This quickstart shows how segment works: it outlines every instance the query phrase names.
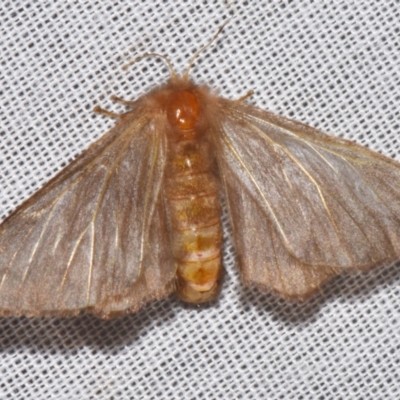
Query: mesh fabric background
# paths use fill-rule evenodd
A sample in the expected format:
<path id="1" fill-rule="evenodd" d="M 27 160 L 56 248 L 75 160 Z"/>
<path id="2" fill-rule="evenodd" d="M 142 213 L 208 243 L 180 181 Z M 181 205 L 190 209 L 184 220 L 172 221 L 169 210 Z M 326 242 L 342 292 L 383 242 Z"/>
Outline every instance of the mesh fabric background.
<path id="1" fill-rule="evenodd" d="M 123 72 L 120 66 L 144 52 L 155 51 L 169 56 L 178 71 L 182 71 L 192 54 L 207 42 L 229 16 L 235 14 L 214 45 L 198 59 L 191 73 L 193 80 L 211 85 L 227 98 L 238 98 L 253 88 L 256 93 L 249 102 L 358 142 L 400 160 L 399 126 L 400 100 L 399 48 L 400 10 L 398 1 L 262 1 L 228 3 L 221 1 L 38 1 L 2 0 L 0 12 L 1 46 L 0 216 L 4 217 L 113 125 L 113 121 L 93 114 L 91 110 L 96 103 L 115 111 L 124 109 L 108 100 L 112 93 L 132 100 L 168 78 L 168 70 L 160 60 L 148 59 Z M 292 304 L 241 286 L 231 241 L 227 240 L 224 249 L 224 262 L 227 273 L 221 297 L 216 304 L 199 308 L 185 306 L 173 298 L 151 304 L 136 314 L 118 320 L 102 321 L 90 316 L 69 319 L 9 318 L 0 320 L 0 399 L 138 399 L 142 398 L 229 399 L 379 399 L 400 398 L 400 271 L 398 266 L 386 267 L 361 276 L 341 276 L 324 287 L 323 293 L 305 304 Z"/>

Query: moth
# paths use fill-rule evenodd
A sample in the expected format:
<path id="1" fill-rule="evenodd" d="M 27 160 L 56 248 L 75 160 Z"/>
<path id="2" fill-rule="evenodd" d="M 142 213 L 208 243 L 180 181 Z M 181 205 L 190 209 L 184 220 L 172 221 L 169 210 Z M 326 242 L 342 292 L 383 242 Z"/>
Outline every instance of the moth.
<path id="1" fill-rule="evenodd" d="M 244 283 L 275 294 L 285 299 L 302 301 L 317 292 L 323 283 L 342 272 L 367 271 L 377 266 L 396 261 L 400 255 L 400 164 L 347 140 L 329 136 L 309 126 L 245 104 L 245 96 L 237 101 L 221 98 L 206 86 L 197 85 L 189 79 L 189 70 L 195 59 L 210 43 L 194 55 L 186 73 L 180 76 L 174 72 L 168 60 L 171 76 L 169 82 L 134 101 L 112 98 L 128 107 L 128 112 L 116 114 L 97 107 L 95 111 L 118 119 L 114 127 L 8 217 L 0 226 L 0 314 L 36 316 L 48 315 L 69 316 L 85 311 L 106 318 L 136 311 L 146 303 L 174 292 L 184 301 L 198 303 L 210 301 L 218 295 L 222 275 L 221 254 L 222 239 L 219 194 L 224 195 L 230 213 L 241 276 Z"/>

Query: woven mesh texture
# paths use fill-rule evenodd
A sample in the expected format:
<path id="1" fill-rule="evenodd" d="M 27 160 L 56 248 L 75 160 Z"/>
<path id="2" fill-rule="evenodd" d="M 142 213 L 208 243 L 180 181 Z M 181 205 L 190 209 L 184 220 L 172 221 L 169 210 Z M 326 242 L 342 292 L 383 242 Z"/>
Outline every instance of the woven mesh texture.
<path id="1" fill-rule="evenodd" d="M 108 100 L 111 94 L 132 100 L 168 79 L 168 70 L 159 59 L 144 60 L 124 72 L 120 67 L 142 53 L 153 51 L 169 56 L 178 71 L 182 71 L 195 51 L 205 44 L 228 17 L 234 15 L 214 45 L 201 55 L 190 73 L 194 80 L 215 87 L 223 97 L 237 98 L 254 88 L 253 104 L 358 142 L 400 160 L 400 75 L 399 59 L 400 9 L 398 1 L 256 1 L 227 3 L 223 1 L 40 1 L 2 0 L 0 12 L 1 46 L 0 215 L 4 217 L 112 126 L 113 121 L 90 112 L 96 103 L 116 112 L 124 109 Z M 136 314 L 115 320 L 103 321 L 90 316 L 68 319 L 0 318 L 0 399 L 373 399 L 400 399 L 400 270 L 398 266 L 385 267 L 364 275 L 341 276 L 325 286 L 322 294 L 304 304 L 292 304 L 241 286 L 232 243 L 227 238 L 224 249 L 224 263 L 227 275 L 219 302 L 205 307 L 189 307 L 172 298 L 153 303 Z"/>

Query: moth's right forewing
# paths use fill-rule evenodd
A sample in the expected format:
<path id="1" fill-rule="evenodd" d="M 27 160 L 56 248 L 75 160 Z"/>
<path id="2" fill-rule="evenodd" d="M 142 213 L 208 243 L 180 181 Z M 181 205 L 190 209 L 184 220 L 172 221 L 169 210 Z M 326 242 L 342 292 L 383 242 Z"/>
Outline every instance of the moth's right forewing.
<path id="1" fill-rule="evenodd" d="M 276 291 L 284 297 L 306 297 L 330 276 L 343 270 L 365 270 L 397 260 L 400 254 L 400 165 L 392 160 L 348 141 L 328 136 L 310 127 L 249 106 L 226 102 L 221 108 L 216 145 L 220 151 L 219 168 L 225 184 L 226 192 L 232 213 L 236 241 L 242 257 L 242 270 L 245 281 Z M 277 283 L 276 275 L 280 279 L 285 283 Z"/>
<path id="2" fill-rule="evenodd" d="M 126 114 L 117 126 L 96 143 L 12 214 L 0 227 L 0 309 L 3 314 L 17 314 L 40 315 L 46 314 L 69 315 L 88 308 L 101 315 L 106 315 L 102 308 L 113 311 L 107 301 L 118 298 L 128 308 L 137 308 L 133 298 L 127 301 L 136 282 L 143 276 L 151 246 L 150 230 L 159 202 L 165 162 L 165 145 L 155 124 L 150 124 L 146 114 L 137 110 Z M 159 286 L 170 287 L 171 274 L 166 274 L 164 281 L 158 281 Z M 140 304 L 153 296 L 148 293 L 137 297 Z M 159 239 L 165 242 L 167 232 L 158 232 Z M 167 262 L 164 268 L 173 270 L 173 265 Z M 166 292 L 161 287 L 153 295 Z M 120 303 L 117 312 L 121 311 Z"/>

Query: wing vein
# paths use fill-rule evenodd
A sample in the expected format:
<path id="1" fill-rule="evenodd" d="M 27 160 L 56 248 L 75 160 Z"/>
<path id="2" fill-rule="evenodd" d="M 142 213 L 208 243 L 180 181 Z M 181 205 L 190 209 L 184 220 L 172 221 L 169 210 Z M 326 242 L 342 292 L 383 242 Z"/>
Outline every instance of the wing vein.
<path id="1" fill-rule="evenodd" d="M 147 236 L 147 229 L 148 231 L 147 221 L 151 220 L 150 215 L 147 219 L 146 216 L 148 215 L 148 211 L 150 195 L 155 168 L 159 149 L 159 134 L 155 135 L 152 135 L 153 139 L 153 143 L 151 147 L 153 151 L 152 152 L 150 171 L 149 178 L 147 182 L 146 188 L 146 192 L 144 206 L 143 220 L 141 234 L 139 266 L 138 273 L 139 278 L 142 274 L 144 255 L 144 246 L 145 236 Z"/>
<path id="2" fill-rule="evenodd" d="M 259 134 L 263 137 L 267 139 L 272 144 L 277 146 L 283 150 L 299 167 L 307 177 L 315 186 L 317 190 L 322 203 L 333 226 L 339 239 L 343 244 L 350 259 L 353 259 L 352 254 L 349 250 L 343 237 L 343 236 L 337 226 L 326 202 L 325 197 L 320 187 L 316 181 L 312 176 L 296 157 L 285 147 L 275 142 L 263 131 L 250 121 L 249 122 Z M 350 213 L 347 208 L 343 206 L 339 200 L 337 200 L 342 208 L 351 219 L 358 228 L 361 233 L 369 244 L 372 244 L 364 231 L 359 224 Z M 316 151 L 316 154 L 320 156 L 322 160 L 326 162 L 329 167 L 336 171 L 320 154 L 320 153 Z M 300 140 L 299 138 L 291 133 L 296 140 Z M 387 235 L 386 230 L 383 230 L 386 237 Z M 353 193 L 355 192 L 347 185 Z M 274 125 L 266 121 L 264 121 L 269 124 Z M 305 143 L 309 144 L 306 140 Z"/>
<path id="3" fill-rule="evenodd" d="M 380 201 L 393 216 L 399 221 L 399 219 L 396 214 L 392 212 L 390 208 L 382 198 L 370 185 L 353 165 L 349 161 L 347 158 L 342 155 L 320 146 L 315 145 L 325 151 L 329 152 L 333 155 L 338 157 L 350 167 L 352 171 L 356 173 L 358 177 L 371 191 Z M 356 225 L 368 243 L 372 246 L 372 243 L 359 224 L 348 211 L 338 199 L 337 201 Z M 303 142 L 309 145 L 322 160 L 334 170 L 336 174 L 340 174 L 323 156 L 320 152 L 315 149 L 314 145 L 306 141 Z M 375 220 L 378 225 L 382 226 L 379 219 L 374 213 L 370 213 L 369 210 L 366 210 L 371 218 Z M 343 180 L 343 184 L 350 190 L 354 197 L 358 197 L 355 192 L 352 186 L 347 184 L 346 180 Z M 388 240 L 393 250 L 396 251 L 391 240 L 388 235 L 386 229 L 381 230 Z M 361 203 L 365 210 L 366 209 L 365 204 Z"/>
<path id="4" fill-rule="evenodd" d="M 276 224 L 283 237 L 287 244 L 290 244 L 280 224 L 278 219 L 271 206 L 261 189 L 255 178 L 235 148 L 230 140 L 228 139 L 223 130 L 221 130 L 222 136 L 228 147 L 239 162 L 242 166 L 244 170 L 250 178 L 259 193 L 264 201 Z"/>
<path id="5" fill-rule="evenodd" d="M 59 296 L 60 296 L 64 286 L 74 257 L 78 247 L 79 246 L 84 235 L 87 231 L 90 226 L 91 228 L 93 245 L 91 247 L 91 251 L 94 250 L 94 246 L 95 222 L 97 218 L 98 213 L 108 187 L 108 184 L 112 175 L 115 171 L 125 153 L 126 148 L 130 145 L 130 140 L 126 140 L 125 144 L 118 152 L 113 164 L 108 170 L 105 178 L 102 184 L 95 207 L 92 213 L 90 220 L 80 236 L 79 237 L 76 244 L 72 250 L 70 257 L 63 275 L 59 290 Z M 91 259 L 89 269 L 89 276 L 88 281 L 91 285 L 91 277 L 93 266 L 93 260 L 94 254 L 91 253 Z M 87 301 L 89 301 L 90 293 L 88 293 Z M 91 290 L 88 288 L 88 292 Z"/>
<path id="6" fill-rule="evenodd" d="M 26 234 L 20 244 L 18 248 L 14 253 L 8 265 L 5 270 L 4 275 L 3 273 L 2 279 L 0 283 L 0 292 L 3 288 L 3 287 L 5 280 L 6 280 L 9 273 L 11 267 L 18 253 L 22 247 L 26 240 L 26 239 L 32 231 L 34 228 L 34 226 L 32 226 Z"/>
<path id="7" fill-rule="evenodd" d="M 39 237 L 35 245 L 23 275 L 19 290 L 20 292 L 24 283 L 29 272 L 33 259 L 36 254 L 39 245 L 41 241 L 48 226 L 51 217 L 53 216 L 56 203 L 52 204 L 51 209 L 44 225 L 42 229 Z"/>
<path id="8" fill-rule="evenodd" d="M 94 222 L 92 221 L 90 225 L 91 225 L 91 229 L 90 230 L 91 234 L 90 253 L 90 259 L 89 270 L 87 288 L 87 298 L 86 302 L 87 306 L 89 306 L 92 283 L 93 276 L 94 262 L 94 251 L 95 233 Z"/>
<path id="9" fill-rule="evenodd" d="M 59 289 L 58 298 L 57 302 L 59 302 L 60 297 L 63 289 L 66 282 L 66 279 L 68 275 L 69 271 L 69 269 L 71 265 L 76 253 L 79 246 L 90 225 L 88 224 L 86 227 L 79 236 L 68 260 L 68 262 L 65 270 L 63 276 Z"/>
<path id="10" fill-rule="evenodd" d="M 110 147 L 116 145 L 120 141 L 124 139 L 127 133 L 125 133 L 116 138 L 114 141 L 107 146 L 105 146 L 97 156 L 90 161 L 86 167 L 84 173 L 79 175 L 68 184 L 49 204 L 57 203 L 61 200 L 64 195 L 70 191 L 72 187 L 78 183 L 93 169 L 95 165 L 95 161 L 99 159 Z M 147 118 L 143 118 L 137 122 L 141 122 L 140 127 L 135 131 L 137 131 L 143 127 L 147 121 Z"/>
<path id="11" fill-rule="evenodd" d="M 285 147 L 273 141 L 269 136 L 253 123 L 249 121 L 250 125 L 263 137 L 267 139 L 273 146 L 278 146 L 301 170 L 310 181 L 317 189 L 318 195 L 331 222 L 335 230 L 337 235 L 340 239 L 343 244 L 344 244 L 343 238 L 335 222 L 327 204 L 324 194 L 322 192 L 321 188 L 318 183 L 309 172 L 295 156 Z M 346 248 L 347 253 L 350 254 Z"/>

